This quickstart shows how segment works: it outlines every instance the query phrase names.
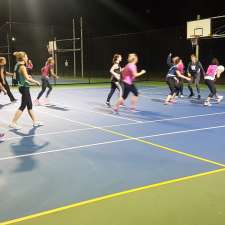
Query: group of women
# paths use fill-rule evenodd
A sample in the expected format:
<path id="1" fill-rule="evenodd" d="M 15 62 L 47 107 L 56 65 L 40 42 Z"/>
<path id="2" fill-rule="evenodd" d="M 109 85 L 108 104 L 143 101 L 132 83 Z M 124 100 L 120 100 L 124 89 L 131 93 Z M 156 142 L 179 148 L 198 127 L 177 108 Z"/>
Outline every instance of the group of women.
<path id="1" fill-rule="evenodd" d="M 7 80 L 7 76 L 12 76 L 18 85 L 21 96 L 21 103 L 14 116 L 9 126 L 12 129 L 18 130 L 22 128 L 18 125 L 18 121 L 25 109 L 27 109 L 29 115 L 32 121 L 34 127 L 42 126 L 43 125 L 36 117 L 33 111 L 33 106 L 32 99 L 30 93 L 30 85 L 32 84 L 40 86 L 40 82 L 32 78 L 31 74 L 32 72 L 33 66 L 26 53 L 21 51 L 22 52 L 15 52 L 14 55 L 16 59 L 16 64 L 14 69 L 14 73 L 10 73 L 6 71 L 5 66 L 7 62 L 4 57 L 0 57 L 0 70 L 1 74 L 0 79 L 0 90 L 5 94 L 9 96 L 11 102 L 16 102 L 16 98 L 13 95 L 8 84 Z M 41 77 L 42 84 L 42 88 L 35 101 L 35 104 L 40 104 L 40 99 L 48 86 L 48 91 L 46 95 L 46 101 L 52 89 L 52 87 L 49 81 L 51 75 L 52 76 L 57 79 L 59 77 L 54 74 L 54 62 L 53 58 L 49 58 L 46 63 L 42 70 L 42 79 Z M 0 139 L 4 137 L 4 133 L 0 133 Z"/>

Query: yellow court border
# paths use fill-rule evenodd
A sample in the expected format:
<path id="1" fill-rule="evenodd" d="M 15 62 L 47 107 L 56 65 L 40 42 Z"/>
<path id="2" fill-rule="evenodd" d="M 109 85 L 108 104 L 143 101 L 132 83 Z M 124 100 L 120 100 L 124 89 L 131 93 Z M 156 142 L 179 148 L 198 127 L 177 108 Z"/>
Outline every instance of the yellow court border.
<path id="1" fill-rule="evenodd" d="M 63 119 L 72 122 L 80 124 L 93 128 L 118 136 L 122 137 L 152 146 L 156 147 L 156 148 L 171 152 L 204 162 L 222 167 L 222 168 L 208 172 L 196 174 L 195 175 L 187 176 L 158 183 L 129 190 L 111 194 L 104 196 L 96 198 L 81 202 L 76 203 L 66 206 L 50 210 L 45 211 L 27 216 L 12 220 L 0 223 L 0 225 L 8 225 L 17 223 L 28 220 L 34 219 L 43 216 L 63 211 L 69 209 L 78 207 L 94 203 L 113 198 L 137 192 L 170 184 L 188 180 L 196 178 L 214 174 L 225 171 L 225 164 L 224 164 L 208 159 L 195 155 L 183 152 L 179 150 L 174 149 L 164 146 L 138 138 L 133 137 L 119 132 L 108 129 L 95 126 L 87 123 L 70 120 L 70 119 L 59 116 L 54 115 L 50 115 L 56 118 Z M 49 113 L 44 113 L 47 114 Z"/>
<path id="2" fill-rule="evenodd" d="M 223 169 L 214 170 L 209 172 L 201 173 L 189 176 L 179 178 L 161 182 L 137 188 L 111 194 L 100 197 L 95 198 L 85 201 L 76 203 L 62 207 L 56 208 L 51 210 L 47 210 L 42 212 L 30 215 L 16 219 L 3 222 L 0 223 L 0 225 L 9 225 L 21 222 L 38 218 L 44 216 L 64 211 L 70 209 L 79 207 L 99 202 L 126 195 L 133 193 L 151 189 L 171 184 L 198 178 L 201 177 L 207 176 L 222 172 L 225 172 L 225 168 L 221 168 Z"/>

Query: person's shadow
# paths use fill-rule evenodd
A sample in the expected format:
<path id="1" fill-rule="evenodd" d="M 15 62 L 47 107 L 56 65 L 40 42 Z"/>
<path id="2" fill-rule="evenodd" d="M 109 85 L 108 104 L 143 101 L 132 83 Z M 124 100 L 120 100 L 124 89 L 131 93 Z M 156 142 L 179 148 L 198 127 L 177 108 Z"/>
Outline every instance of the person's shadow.
<path id="1" fill-rule="evenodd" d="M 49 145 L 49 142 L 45 142 L 44 144 L 40 145 L 35 144 L 35 142 L 34 142 L 36 130 L 39 127 L 34 127 L 28 132 L 30 133 L 25 134 L 21 132 L 16 130 L 12 130 L 12 132 L 22 137 L 19 143 L 17 144 L 12 144 L 11 149 L 15 156 L 18 156 L 18 160 L 20 160 L 20 161 L 17 166 L 13 172 L 25 172 L 33 170 L 37 165 L 37 162 L 32 155 L 45 147 Z"/>

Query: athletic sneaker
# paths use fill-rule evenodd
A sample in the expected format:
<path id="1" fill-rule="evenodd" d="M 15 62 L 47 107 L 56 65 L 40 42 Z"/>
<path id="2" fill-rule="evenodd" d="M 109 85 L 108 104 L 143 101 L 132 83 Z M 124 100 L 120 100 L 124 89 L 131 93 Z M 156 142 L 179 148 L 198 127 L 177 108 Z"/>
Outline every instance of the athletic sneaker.
<path id="1" fill-rule="evenodd" d="M 172 103 L 176 103 L 177 102 L 176 99 L 172 99 L 168 102 Z"/>
<path id="2" fill-rule="evenodd" d="M 223 96 L 217 96 L 217 99 L 216 99 L 219 104 L 223 99 Z"/>
<path id="3" fill-rule="evenodd" d="M 212 106 L 210 102 L 209 101 L 205 101 L 204 104 L 204 106 Z"/>
<path id="4" fill-rule="evenodd" d="M 47 104 L 46 105 L 50 104 L 49 100 L 50 99 L 46 98 L 43 100 L 43 104 Z"/>
<path id="5" fill-rule="evenodd" d="M 8 126 L 13 129 L 18 130 L 22 129 L 22 127 L 21 127 L 15 123 L 12 123 Z"/>
<path id="6" fill-rule="evenodd" d="M 178 97 L 183 98 L 184 98 L 184 95 L 182 94 Z"/>
<path id="7" fill-rule="evenodd" d="M 41 122 L 39 121 L 37 121 L 33 123 L 33 127 L 37 127 L 45 125 Z"/>
<path id="8" fill-rule="evenodd" d="M 112 107 L 111 106 L 110 102 L 106 102 L 106 104 L 108 107 Z"/>
<path id="9" fill-rule="evenodd" d="M 11 103 L 15 103 L 19 100 L 15 99 L 12 101 L 11 102 Z"/>
<path id="10" fill-rule="evenodd" d="M 34 102 L 35 107 L 36 106 L 40 106 L 41 104 L 39 100 L 37 98 Z"/>
<path id="11" fill-rule="evenodd" d="M 169 101 L 166 101 L 165 100 L 164 105 L 170 105 L 173 104 Z"/>
<path id="12" fill-rule="evenodd" d="M 113 111 L 115 114 L 119 114 L 119 110 L 117 109 L 113 109 Z"/>
<path id="13" fill-rule="evenodd" d="M 196 99 L 200 100 L 201 99 L 201 95 L 198 95 L 198 98 Z"/>

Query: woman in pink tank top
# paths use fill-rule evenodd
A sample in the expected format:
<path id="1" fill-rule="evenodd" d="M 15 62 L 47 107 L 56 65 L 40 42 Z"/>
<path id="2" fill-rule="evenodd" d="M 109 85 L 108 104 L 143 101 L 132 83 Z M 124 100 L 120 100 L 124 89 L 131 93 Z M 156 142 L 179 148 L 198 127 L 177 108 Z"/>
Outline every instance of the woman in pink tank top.
<path id="1" fill-rule="evenodd" d="M 134 94 L 133 95 L 131 99 L 131 109 L 133 112 L 136 108 L 138 97 L 139 94 L 137 89 L 135 85 L 134 84 L 134 80 L 138 77 L 146 73 L 145 69 L 140 72 L 137 71 L 137 67 L 136 65 L 138 62 L 138 56 L 135 54 L 129 54 L 128 59 L 128 63 L 122 71 L 122 80 L 124 88 L 123 95 L 118 101 L 116 104 L 114 111 L 117 113 L 121 105 L 123 105 L 125 101 L 130 93 L 130 92 Z"/>
<path id="2" fill-rule="evenodd" d="M 215 83 L 216 78 L 219 78 L 221 74 L 223 71 L 217 68 L 221 67 L 220 65 L 219 67 L 219 62 L 217 58 L 214 58 L 212 61 L 211 65 L 209 65 L 209 66 L 206 73 L 204 77 L 205 83 L 208 87 L 210 91 L 210 95 L 209 93 L 208 97 L 204 103 L 204 106 L 211 106 L 210 100 L 212 99 L 210 98 L 216 97 L 217 102 L 219 103 L 223 98 L 223 96 L 219 96 L 217 93 L 217 91 Z"/>

